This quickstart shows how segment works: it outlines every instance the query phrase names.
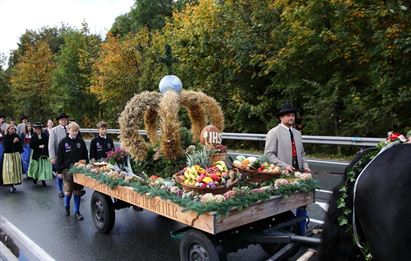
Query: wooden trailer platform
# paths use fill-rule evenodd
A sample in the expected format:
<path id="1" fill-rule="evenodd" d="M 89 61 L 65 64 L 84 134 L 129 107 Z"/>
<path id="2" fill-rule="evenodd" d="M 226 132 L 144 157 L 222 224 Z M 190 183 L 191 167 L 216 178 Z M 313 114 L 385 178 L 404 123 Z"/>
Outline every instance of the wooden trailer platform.
<path id="1" fill-rule="evenodd" d="M 187 211 L 183 212 L 183 208 L 176 204 L 158 197 L 151 197 L 139 193 L 135 191 L 130 187 L 122 186 L 118 186 L 113 189 L 104 184 L 100 183 L 96 180 L 79 173 L 75 173 L 74 178 L 75 182 L 93 190 L 128 203 L 135 206 L 143 208 L 158 214 L 190 226 L 197 229 L 214 235 L 219 233 L 279 214 L 299 207 L 308 205 L 314 202 L 314 193 L 299 193 L 293 194 L 287 197 L 275 196 L 271 197 L 268 201 L 257 203 L 247 208 L 240 211 L 233 208 L 226 217 L 221 217 L 213 212 L 200 215 L 192 211 Z"/>

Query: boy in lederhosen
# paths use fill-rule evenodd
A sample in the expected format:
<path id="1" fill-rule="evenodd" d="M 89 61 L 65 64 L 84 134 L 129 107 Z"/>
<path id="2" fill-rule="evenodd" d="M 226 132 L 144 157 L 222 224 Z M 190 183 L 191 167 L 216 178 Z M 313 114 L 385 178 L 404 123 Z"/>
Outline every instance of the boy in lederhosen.
<path id="1" fill-rule="evenodd" d="M 64 195 L 65 215 L 68 216 L 70 215 L 70 203 L 72 194 L 73 194 L 74 202 L 75 218 L 78 220 L 83 220 L 83 216 L 79 213 L 80 205 L 81 190 L 84 188 L 81 185 L 74 183 L 73 174 L 67 172 L 73 164 L 82 160 L 83 161 L 88 162 L 88 151 L 85 143 L 83 139 L 78 135 L 79 129 L 79 124 L 73 122 L 68 125 L 68 135 L 63 139 L 59 142 L 57 153 L 57 162 L 58 160 L 57 168 L 57 172 L 60 177 L 63 178 L 64 184 Z"/>

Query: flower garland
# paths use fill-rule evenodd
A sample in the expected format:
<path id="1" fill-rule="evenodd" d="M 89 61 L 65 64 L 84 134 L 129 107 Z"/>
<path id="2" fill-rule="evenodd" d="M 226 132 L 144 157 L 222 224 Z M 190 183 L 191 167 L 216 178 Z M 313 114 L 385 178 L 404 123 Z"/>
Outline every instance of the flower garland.
<path id="1" fill-rule="evenodd" d="M 376 150 L 370 152 L 362 158 L 347 171 L 347 175 L 346 179 L 344 183 L 339 190 L 340 196 L 337 202 L 337 208 L 340 209 L 340 214 L 338 218 L 338 223 L 341 227 L 345 227 L 347 233 L 353 234 L 353 228 L 352 224 L 348 221 L 352 219 L 351 215 L 353 211 L 353 201 L 348 202 L 348 189 L 352 187 L 360 174 L 370 161 L 374 159 L 378 154 L 382 150 L 397 144 L 404 143 L 408 140 L 400 133 L 391 131 L 384 142 L 378 145 Z M 366 260 L 371 260 L 372 258 L 368 244 L 364 244 L 364 248 L 361 250 Z"/>

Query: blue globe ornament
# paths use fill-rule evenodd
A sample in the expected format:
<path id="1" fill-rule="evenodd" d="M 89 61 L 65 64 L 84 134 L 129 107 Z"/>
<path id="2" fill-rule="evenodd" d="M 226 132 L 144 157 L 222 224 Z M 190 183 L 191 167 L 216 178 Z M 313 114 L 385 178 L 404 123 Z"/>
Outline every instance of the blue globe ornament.
<path id="1" fill-rule="evenodd" d="M 176 92 L 179 93 L 183 90 L 182 89 L 183 86 L 181 81 L 177 76 L 173 75 L 165 75 L 161 80 L 159 84 L 159 89 L 162 94 L 164 94 L 166 91 L 171 90 Z"/>

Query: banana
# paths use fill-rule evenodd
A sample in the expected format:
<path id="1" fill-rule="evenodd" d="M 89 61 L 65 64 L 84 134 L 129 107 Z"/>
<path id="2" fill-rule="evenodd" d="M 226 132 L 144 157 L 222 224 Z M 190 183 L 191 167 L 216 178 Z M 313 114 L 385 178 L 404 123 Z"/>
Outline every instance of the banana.
<path id="1" fill-rule="evenodd" d="M 196 166 L 193 166 L 189 169 L 191 170 L 191 174 L 195 175 L 195 176 L 199 175 L 197 173 L 197 171 L 195 167 Z"/>
<path id="2" fill-rule="evenodd" d="M 214 164 L 217 165 L 226 166 L 225 162 L 220 160 L 220 161 L 215 162 Z"/>
<path id="3" fill-rule="evenodd" d="M 220 171 L 224 171 L 224 167 L 220 165 L 215 165 L 215 167 L 217 167 Z"/>
<path id="4" fill-rule="evenodd" d="M 189 176 L 189 172 L 187 169 L 184 173 L 185 178 L 188 179 L 189 179 L 190 175 Z"/>
<path id="5" fill-rule="evenodd" d="M 222 171 L 227 171 L 228 169 L 225 162 L 220 160 L 220 161 L 215 162 L 214 165 Z M 223 168 L 218 167 L 220 166 Z"/>

